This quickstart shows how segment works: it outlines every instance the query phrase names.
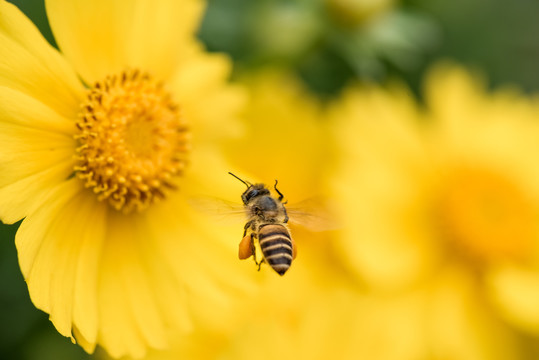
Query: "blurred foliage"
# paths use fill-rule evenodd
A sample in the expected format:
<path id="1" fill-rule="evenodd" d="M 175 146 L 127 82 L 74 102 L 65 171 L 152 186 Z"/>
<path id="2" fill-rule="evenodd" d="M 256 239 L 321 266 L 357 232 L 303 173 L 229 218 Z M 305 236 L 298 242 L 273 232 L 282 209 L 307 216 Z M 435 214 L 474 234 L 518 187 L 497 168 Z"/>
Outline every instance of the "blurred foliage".
<path id="1" fill-rule="evenodd" d="M 199 35 L 210 51 L 226 52 L 234 58 L 236 68 L 242 70 L 273 63 L 289 66 L 298 71 L 313 89 L 323 94 L 333 94 L 352 78 L 383 80 L 389 76 L 402 78 L 416 88 L 428 67 L 439 58 L 449 58 L 468 66 L 484 71 L 493 84 L 514 83 L 529 91 L 537 91 L 539 87 L 539 73 L 535 70 L 539 59 L 539 43 L 534 36 L 539 30 L 539 24 L 535 18 L 539 11 L 539 2 L 532 0 L 505 1 L 501 0 L 379 0 L 375 1 L 349 0 L 257 0 L 208 0 L 208 7 Z M 328 3 L 385 3 L 385 8 L 373 14 L 362 10 L 375 20 L 362 19 L 356 29 L 337 15 Z M 40 29 L 49 42 L 55 44 L 44 10 L 43 0 L 9 0 L 19 6 Z"/>
<path id="2" fill-rule="evenodd" d="M 388 74 L 404 74 L 418 68 L 428 52 L 433 50 L 439 41 L 437 24 L 427 16 L 414 11 L 394 6 L 390 0 L 369 1 L 333 0 L 293 1 L 265 0 L 253 2 L 248 0 L 211 0 L 199 35 L 211 51 L 227 52 L 232 56 L 240 70 L 251 69 L 271 63 L 290 67 L 297 71 L 311 88 L 322 95 L 333 95 L 351 79 L 383 80 Z"/>
<path id="3" fill-rule="evenodd" d="M 535 18 L 539 11 L 539 2 L 528 0 L 505 1 L 501 0 L 408 0 L 394 1 L 393 7 L 352 28 L 332 15 L 324 1 L 238 0 L 210 0 L 208 11 L 199 34 L 210 50 L 230 53 L 239 69 L 250 68 L 269 63 L 283 63 L 296 69 L 313 89 L 323 94 L 333 94 L 349 80 L 356 78 L 382 81 L 389 76 L 402 78 L 416 89 L 427 67 L 440 58 L 450 58 L 470 67 L 482 69 L 494 85 L 504 83 L 516 83 L 528 91 L 539 90 L 539 73 L 535 70 L 539 59 L 539 43 L 535 38 L 539 25 Z M 355 1 L 355 3 L 372 3 L 372 1 Z"/>
<path id="4" fill-rule="evenodd" d="M 403 5 L 415 8 L 419 11 L 427 13 L 439 23 L 443 35 L 443 39 L 438 50 L 429 56 L 429 64 L 440 57 L 455 59 L 460 63 L 483 70 L 494 85 L 505 83 L 514 83 L 528 91 L 537 91 L 539 87 L 539 73 L 536 68 L 539 61 L 539 43 L 535 35 L 539 32 L 539 24 L 536 20 L 539 9 L 539 2 L 532 0 L 517 0 L 513 1 L 495 0 L 455 0 L 451 1 L 437 0 L 406 0 Z M 415 77 L 414 82 L 420 77 L 424 69 L 421 69 Z"/>

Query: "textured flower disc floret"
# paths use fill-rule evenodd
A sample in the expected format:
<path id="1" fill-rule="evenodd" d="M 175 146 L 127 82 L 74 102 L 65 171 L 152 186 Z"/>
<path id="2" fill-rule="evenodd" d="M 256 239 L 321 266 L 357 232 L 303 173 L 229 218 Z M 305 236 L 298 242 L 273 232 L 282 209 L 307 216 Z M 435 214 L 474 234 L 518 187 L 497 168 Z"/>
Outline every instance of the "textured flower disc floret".
<path id="1" fill-rule="evenodd" d="M 177 188 L 173 179 L 180 175 L 186 164 L 186 157 L 189 145 L 189 134 L 186 122 L 181 115 L 180 109 L 163 86 L 149 75 L 136 70 L 129 70 L 116 75 L 112 75 L 97 83 L 89 90 L 87 99 L 83 105 L 77 127 L 81 131 L 75 136 L 81 145 L 77 148 L 77 164 L 75 168 L 77 176 L 85 182 L 85 186 L 93 189 L 100 201 L 108 201 L 112 207 L 125 213 L 143 210 L 155 201 L 164 198 L 169 190 Z"/>

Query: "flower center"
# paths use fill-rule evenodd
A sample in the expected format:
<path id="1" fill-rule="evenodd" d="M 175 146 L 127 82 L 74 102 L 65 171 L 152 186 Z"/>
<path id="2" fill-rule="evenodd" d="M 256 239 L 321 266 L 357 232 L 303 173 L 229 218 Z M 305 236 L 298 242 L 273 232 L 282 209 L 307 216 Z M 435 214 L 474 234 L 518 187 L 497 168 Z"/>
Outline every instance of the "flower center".
<path id="1" fill-rule="evenodd" d="M 534 222 L 535 209 L 525 192 L 516 184 L 500 174 L 484 170 L 468 168 L 461 168 L 450 177 L 440 204 L 442 229 L 452 244 L 476 258 L 484 260 L 521 260 L 529 254 L 537 234 Z"/>
<path id="2" fill-rule="evenodd" d="M 116 75 L 108 76 L 102 81 L 97 82 L 89 91 L 87 99 L 83 104 L 79 119 L 76 124 L 79 131 L 75 137 L 80 145 L 77 149 L 76 175 L 85 182 L 85 187 L 92 188 L 99 201 L 107 201 L 112 207 L 125 213 L 143 210 L 156 200 L 165 198 L 168 191 L 177 188 L 174 181 L 186 165 L 189 134 L 186 122 L 181 116 L 178 105 L 173 102 L 169 93 L 163 89 L 162 84 L 155 81 L 148 75 L 135 70 L 129 70 Z"/>

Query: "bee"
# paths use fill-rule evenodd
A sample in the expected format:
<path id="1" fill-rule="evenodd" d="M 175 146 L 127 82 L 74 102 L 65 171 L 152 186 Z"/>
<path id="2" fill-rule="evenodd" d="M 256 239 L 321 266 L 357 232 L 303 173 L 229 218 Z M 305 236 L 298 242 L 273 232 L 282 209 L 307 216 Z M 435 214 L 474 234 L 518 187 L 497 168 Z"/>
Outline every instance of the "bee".
<path id="1" fill-rule="evenodd" d="M 239 245 L 239 258 L 243 260 L 253 256 L 255 262 L 259 270 L 262 263 L 266 262 L 270 265 L 272 269 L 282 276 L 287 272 L 296 256 L 297 252 L 295 244 L 291 236 L 287 225 L 289 218 L 285 206 L 286 202 L 282 202 L 284 196 L 277 188 L 277 180 L 275 181 L 274 188 L 279 197 L 272 196 L 269 189 L 263 184 L 252 184 L 243 180 L 229 171 L 229 174 L 235 177 L 247 186 L 241 197 L 246 215 L 248 219 L 244 227 L 243 237 Z M 263 255 L 261 261 L 257 263 L 255 242 L 257 240 Z"/>

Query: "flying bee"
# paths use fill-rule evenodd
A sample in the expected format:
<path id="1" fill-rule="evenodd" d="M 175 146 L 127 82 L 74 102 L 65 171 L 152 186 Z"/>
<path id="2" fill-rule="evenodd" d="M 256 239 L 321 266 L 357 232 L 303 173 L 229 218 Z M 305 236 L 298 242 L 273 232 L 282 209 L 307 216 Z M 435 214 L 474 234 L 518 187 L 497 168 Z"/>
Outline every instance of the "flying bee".
<path id="1" fill-rule="evenodd" d="M 284 196 L 277 188 L 277 180 L 275 181 L 274 188 L 279 197 L 272 196 L 269 189 L 263 184 L 252 184 L 229 172 L 229 174 L 235 177 L 247 186 L 247 190 L 245 190 L 241 196 L 243 204 L 248 220 L 244 227 L 243 237 L 239 245 L 239 259 L 246 259 L 253 256 L 255 262 L 258 266 L 258 271 L 263 262 L 268 263 L 280 276 L 284 275 L 291 265 L 293 259 L 295 259 L 297 253 L 295 244 L 290 234 L 287 224 L 289 219 L 285 206 L 286 202 L 282 202 Z M 257 263 L 255 242 L 257 240 L 263 255 L 261 261 Z"/>

